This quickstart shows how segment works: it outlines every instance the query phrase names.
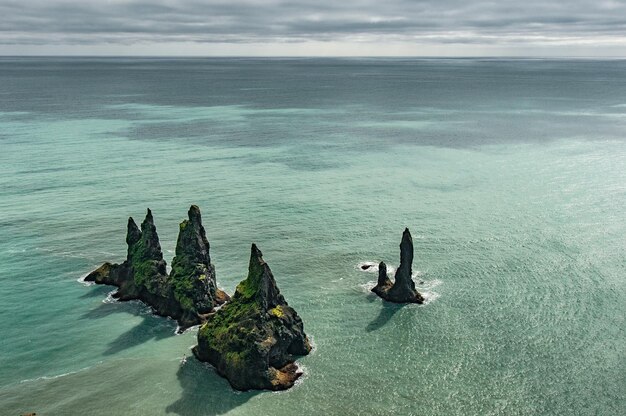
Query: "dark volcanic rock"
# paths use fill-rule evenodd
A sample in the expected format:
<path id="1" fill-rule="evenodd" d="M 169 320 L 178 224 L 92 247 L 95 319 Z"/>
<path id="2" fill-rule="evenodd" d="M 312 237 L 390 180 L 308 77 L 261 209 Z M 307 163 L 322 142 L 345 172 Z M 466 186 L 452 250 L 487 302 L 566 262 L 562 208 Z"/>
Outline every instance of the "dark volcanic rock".
<path id="1" fill-rule="evenodd" d="M 174 263 L 172 277 L 167 275 L 165 262 L 151 211 L 148 209 L 140 230 L 132 218 L 128 220 L 126 241 L 128 246 L 127 259 L 121 264 L 105 263 L 86 277 L 85 281 L 117 286 L 118 290 L 114 296 L 122 300 L 138 299 L 153 307 L 157 314 L 171 317 L 177 320 L 182 329 L 203 322 L 204 318 L 201 314 L 210 312 L 215 305 L 222 303 L 228 298 L 226 294 L 216 289 L 214 268 L 210 263 L 208 252 L 209 245 L 200 220 L 200 214 L 197 207 L 193 206 L 190 210 L 190 220 L 182 222 Z"/>
<path id="2" fill-rule="evenodd" d="M 198 345 L 192 350 L 199 360 L 211 363 L 221 375 L 228 379 L 233 388 L 240 390 L 258 389 L 283 390 L 291 387 L 300 375 L 294 362 L 296 356 L 309 354 L 311 347 L 309 341 L 304 332 L 302 321 L 294 309 L 289 306 L 280 292 L 270 269 L 263 259 L 261 251 L 253 244 L 251 250 L 248 277 L 238 285 L 232 300 L 214 314 L 209 316 L 206 323 L 198 331 Z"/>
<path id="3" fill-rule="evenodd" d="M 424 299 L 420 293 L 415 289 L 415 284 L 412 278 L 412 266 L 414 250 L 411 235 L 407 227 L 404 231 L 400 247 L 400 252 L 401 262 L 395 274 L 395 280 L 393 284 L 387 276 L 386 264 L 382 261 L 379 266 L 379 275 L 377 285 L 371 290 L 385 300 L 398 303 L 423 303 Z"/>
<path id="4" fill-rule="evenodd" d="M 148 209 L 140 231 L 132 217 L 128 219 L 126 240 L 128 247 L 126 260 L 121 264 L 105 263 L 86 277 L 84 281 L 93 281 L 97 283 L 114 285 L 119 288 L 115 296 L 122 300 L 140 299 L 144 297 L 168 297 L 167 280 L 166 265 L 162 253 L 151 211 Z"/>
<path id="5" fill-rule="evenodd" d="M 389 278 L 387 274 L 387 267 L 385 263 L 381 261 L 379 264 L 379 271 L 377 285 L 374 289 L 388 291 L 392 287 L 393 283 Z"/>
<path id="6" fill-rule="evenodd" d="M 181 321 L 188 326 L 199 323 L 199 316 L 211 312 L 216 305 L 222 304 L 229 299 L 228 295 L 216 286 L 215 268 L 211 263 L 209 252 L 210 245 L 206 237 L 205 229 L 202 224 L 200 210 L 196 205 L 192 205 L 188 212 L 188 220 L 184 220 L 181 224 L 176 249 L 176 255 L 173 260 L 170 279 L 174 289 L 174 294 L 184 311 Z"/>

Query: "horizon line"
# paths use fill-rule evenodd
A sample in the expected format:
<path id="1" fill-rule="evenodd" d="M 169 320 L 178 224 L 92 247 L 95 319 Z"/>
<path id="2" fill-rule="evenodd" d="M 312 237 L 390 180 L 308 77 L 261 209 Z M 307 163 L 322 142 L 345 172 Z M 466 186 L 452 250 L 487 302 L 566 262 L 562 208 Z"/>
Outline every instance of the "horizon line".
<path id="1" fill-rule="evenodd" d="M 450 55 L 129 55 L 99 55 L 77 54 L 24 54 L 20 55 L 10 54 L 4 55 L 0 53 L 0 58 L 144 58 L 148 59 L 155 58 L 198 58 L 202 59 L 213 58 L 268 59 L 318 59 L 322 58 L 327 59 L 503 59 L 538 60 L 545 59 L 556 60 L 560 59 L 609 60 L 626 60 L 626 55 L 622 56 L 615 56 L 611 55 L 601 56 L 577 55 L 557 55 L 553 56 L 535 55 L 458 55 L 454 56 Z"/>

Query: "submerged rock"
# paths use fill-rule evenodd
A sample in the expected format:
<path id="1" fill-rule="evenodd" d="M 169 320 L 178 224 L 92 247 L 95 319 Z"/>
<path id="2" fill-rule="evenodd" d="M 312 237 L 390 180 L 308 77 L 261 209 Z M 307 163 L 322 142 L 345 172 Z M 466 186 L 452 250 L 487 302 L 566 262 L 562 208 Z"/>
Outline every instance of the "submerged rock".
<path id="1" fill-rule="evenodd" d="M 85 277 L 85 281 L 117 286 L 118 290 L 113 296 L 121 300 L 139 299 L 152 307 L 158 315 L 171 317 L 177 320 L 182 329 L 204 322 L 204 314 L 212 311 L 214 307 L 228 299 L 227 295 L 216 287 L 214 267 L 210 264 L 209 246 L 201 220 L 198 206 L 192 206 L 189 211 L 189 219 L 182 222 L 171 276 L 168 276 L 152 214 L 149 208 L 140 230 L 131 216 L 128 221 L 126 241 L 128 248 L 126 260 L 121 264 L 106 263 Z"/>
<path id="2" fill-rule="evenodd" d="M 414 251 L 411 235 L 407 227 L 405 228 L 400 246 L 400 255 L 401 259 L 400 264 L 395 274 L 395 281 L 392 283 L 387 274 L 386 264 L 382 261 L 379 266 L 379 275 L 377 285 L 371 290 L 385 300 L 397 303 L 424 303 L 424 298 L 415 288 L 415 284 L 412 278 L 412 266 Z"/>
<path id="3" fill-rule="evenodd" d="M 248 276 L 238 286 L 230 302 L 209 317 L 198 333 L 198 344 L 192 351 L 199 360 L 211 363 L 219 374 L 227 378 L 233 388 L 240 390 L 260 389 L 283 390 L 292 387 L 301 373 L 294 362 L 296 357 L 308 354 L 312 348 L 304 331 L 302 321 L 294 309 L 289 306 L 280 292 L 270 269 L 263 259 L 261 251 L 253 244 L 251 250 Z"/>

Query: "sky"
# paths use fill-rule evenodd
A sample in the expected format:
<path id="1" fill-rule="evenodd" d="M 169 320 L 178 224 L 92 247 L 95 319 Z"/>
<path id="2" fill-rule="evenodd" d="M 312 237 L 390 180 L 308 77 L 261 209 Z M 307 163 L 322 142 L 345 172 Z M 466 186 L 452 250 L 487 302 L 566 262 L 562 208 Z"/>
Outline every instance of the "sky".
<path id="1" fill-rule="evenodd" d="M 626 0 L 388 0 L 318 0 L 314 1 L 248 0 L 0 0 L 0 55 L 136 55 L 159 56 L 488 56 L 535 56 L 626 57 Z"/>

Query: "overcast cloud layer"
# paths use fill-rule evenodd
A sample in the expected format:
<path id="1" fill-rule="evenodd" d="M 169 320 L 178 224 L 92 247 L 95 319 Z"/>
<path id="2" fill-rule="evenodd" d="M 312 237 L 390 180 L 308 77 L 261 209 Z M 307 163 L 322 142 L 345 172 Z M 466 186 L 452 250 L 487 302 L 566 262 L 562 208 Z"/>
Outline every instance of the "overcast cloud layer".
<path id="1" fill-rule="evenodd" d="M 626 0 L 496 1 L 429 0 L 425 1 L 395 0 L 326 0 L 308 1 L 244 0 L 206 1 L 194 0 L 0 0 L 0 53 L 7 54 L 123 54 L 310 55 L 547 55 L 603 55 L 626 56 Z"/>

